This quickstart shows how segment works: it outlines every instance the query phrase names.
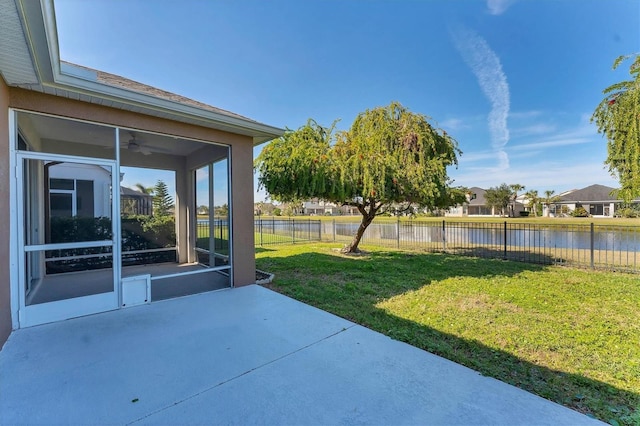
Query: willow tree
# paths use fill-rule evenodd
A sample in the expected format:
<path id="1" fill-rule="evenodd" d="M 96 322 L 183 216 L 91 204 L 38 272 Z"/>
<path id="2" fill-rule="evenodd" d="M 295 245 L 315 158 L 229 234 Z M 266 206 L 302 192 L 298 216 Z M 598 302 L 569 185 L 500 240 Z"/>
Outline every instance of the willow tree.
<path id="1" fill-rule="evenodd" d="M 603 134 L 607 139 L 608 154 L 605 163 L 608 167 L 611 174 L 619 180 L 621 186 L 619 193 L 627 203 L 640 196 L 640 54 L 627 56 L 621 56 L 614 61 L 613 69 L 617 68 L 622 62 L 635 56 L 634 60 L 630 67 L 631 80 L 624 81 L 610 86 L 603 91 L 605 96 L 596 109 L 591 118 L 598 126 L 598 132 Z"/>
<path id="2" fill-rule="evenodd" d="M 328 129 L 311 120 L 295 131 L 288 131 L 280 138 L 266 146 L 256 160 L 255 166 L 259 174 L 259 185 L 265 188 L 272 198 L 284 202 L 316 198 L 341 205 L 356 207 L 362 216 L 362 221 L 351 242 L 342 251 L 351 253 L 359 252 L 358 246 L 365 231 L 376 216 L 392 211 L 396 212 L 419 208 L 445 208 L 464 201 L 464 192 L 450 187 L 447 166 L 457 165 L 457 157 L 460 153 L 455 140 L 445 132 L 434 127 L 426 116 L 411 112 L 395 101 L 388 106 L 375 108 L 359 114 L 348 131 L 335 131 L 335 123 Z"/>

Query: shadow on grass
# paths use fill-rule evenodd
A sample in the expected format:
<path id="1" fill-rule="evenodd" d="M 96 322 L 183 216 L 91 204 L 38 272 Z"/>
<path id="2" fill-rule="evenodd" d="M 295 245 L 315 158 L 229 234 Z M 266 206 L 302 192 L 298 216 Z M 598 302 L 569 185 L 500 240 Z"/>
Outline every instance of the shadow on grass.
<path id="1" fill-rule="evenodd" d="M 507 250 L 506 252 L 502 249 L 496 249 L 484 247 L 475 247 L 473 248 L 453 248 L 446 251 L 447 254 L 453 254 L 472 257 L 478 257 L 488 259 L 498 259 L 529 263 L 533 264 L 548 265 L 565 261 L 567 260 L 545 254 L 535 250 L 527 250 L 523 249 L 519 250 Z"/>
<path id="2" fill-rule="evenodd" d="M 476 340 L 467 339 L 404 319 L 379 310 L 378 314 L 385 329 L 380 329 L 375 326 L 362 324 L 394 339 L 405 342 L 470 368 L 486 376 L 492 377 L 603 421 L 620 424 L 637 425 L 640 405 L 640 394 L 621 389 L 606 383 L 579 375 L 551 369 L 519 358 L 508 352 L 487 346 Z"/>
<path id="3" fill-rule="evenodd" d="M 542 271 L 547 268 L 541 265 L 438 254 L 426 254 L 392 251 L 375 251 L 361 257 L 324 254 L 315 252 L 298 253 L 283 257 L 264 256 L 258 259 L 259 268 L 276 274 L 276 281 L 267 287 L 392 337 L 471 368 L 483 374 L 511 384 L 563 405 L 606 421 L 614 420 L 620 424 L 636 424 L 640 418 L 640 395 L 584 376 L 553 370 L 519 358 L 511 353 L 487 346 L 476 340 L 465 339 L 388 313 L 376 306 L 379 301 L 420 288 L 435 282 L 455 277 L 483 278 L 497 276 L 515 277 L 525 271 Z"/>
<path id="4" fill-rule="evenodd" d="M 261 247 L 255 247 L 255 253 L 271 252 L 275 251 L 274 249 Z"/>

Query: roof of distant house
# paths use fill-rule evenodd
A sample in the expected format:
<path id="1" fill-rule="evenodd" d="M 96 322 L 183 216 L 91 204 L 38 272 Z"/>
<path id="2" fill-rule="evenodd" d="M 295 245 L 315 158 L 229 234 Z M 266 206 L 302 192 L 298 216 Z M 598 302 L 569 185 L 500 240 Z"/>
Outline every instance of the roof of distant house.
<path id="1" fill-rule="evenodd" d="M 142 192 L 138 191 L 132 189 L 127 187 L 122 186 L 121 185 L 120 190 L 121 195 L 129 196 L 142 197 L 153 197 L 149 194 L 146 194 Z"/>
<path id="2" fill-rule="evenodd" d="M 479 187 L 472 187 L 468 189 L 471 194 L 475 194 L 475 198 L 469 201 L 469 205 L 475 206 L 476 205 L 484 205 L 486 204 L 485 193 L 487 191 Z"/>
<path id="3" fill-rule="evenodd" d="M 561 201 L 568 202 L 583 202 L 606 201 L 614 201 L 618 200 L 617 193 L 617 189 L 599 184 L 595 184 L 578 190 L 575 190 L 560 196 Z"/>

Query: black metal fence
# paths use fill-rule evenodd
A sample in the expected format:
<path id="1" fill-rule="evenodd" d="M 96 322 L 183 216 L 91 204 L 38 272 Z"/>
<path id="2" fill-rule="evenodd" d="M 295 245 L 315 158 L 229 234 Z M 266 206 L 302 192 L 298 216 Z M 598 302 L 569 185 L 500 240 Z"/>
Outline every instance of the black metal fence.
<path id="1" fill-rule="evenodd" d="M 321 227 L 321 221 L 310 219 L 299 219 L 291 218 L 287 219 L 275 218 L 266 219 L 260 218 L 254 221 L 255 237 L 255 242 L 256 246 L 260 246 L 276 244 L 281 244 L 316 241 L 322 240 Z"/>
<path id="2" fill-rule="evenodd" d="M 412 250 L 449 253 L 489 258 L 496 258 L 540 264 L 563 264 L 584 267 L 640 272 L 640 226 L 597 225 L 592 223 L 568 224 L 551 224 L 496 222 L 474 222 L 411 220 L 383 220 L 375 220 L 367 229 L 361 243 Z M 331 241 L 347 243 L 352 239 L 361 221 L 330 220 L 258 218 L 255 222 L 256 246 L 309 241 Z"/>

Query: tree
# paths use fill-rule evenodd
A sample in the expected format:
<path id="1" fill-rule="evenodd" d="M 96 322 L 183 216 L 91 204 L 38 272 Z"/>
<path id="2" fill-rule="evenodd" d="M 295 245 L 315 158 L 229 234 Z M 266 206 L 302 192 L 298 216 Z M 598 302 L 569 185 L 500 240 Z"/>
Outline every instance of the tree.
<path id="1" fill-rule="evenodd" d="M 518 195 L 518 192 L 524 190 L 526 186 L 519 184 L 511 184 L 510 187 L 513 192 L 512 195 L 511 216 L 515 218 L 515 208 Z"/>
<path id="2" fill-rule="evenodd" d="M 229 208 L 227 204 L 226 203 L 221 206 L 216 206 L 214 209 L 214 213 L 218 216 L 224 217 L 228 216 L 229 212 Z"/>
<path id="3" fill-rule="evenodd" d="M 540 198 L 537 190 L 529 190 L 525 195 L 528 201 L 528 205 L 531 210 L 532 210 L 534 214 L 537 218 L 538 209 L 538 205 L 540 201 Z"/>
<path id="4" fill-rule="evenodd" d="M 614 61 L 613 69 L 617 68 L 622 62 L 635 56 L 634 60 L 630 67 L 631 80 L 623 81 L 607 87 L 603 92 L 605 96 L 592 115 L 591 122 L 595 121 L 598 128 L 598 132 L 603 134 L 607 140 L 608 155 L 605 161 L 610 173 L 619 180 L 621 186 L 619 194 L 627 203 L 640 196 L 640 54 L 621 56 Z"/>
<path id="5" fill-rule="evenodd" d="M 299 211 L 302 211 L 302 204 L 303 203 L 295 201 L 297 202 L 292 202 L 284 203 L 281 207 L 282 214 L 290 217 L 291 216 L 297 215 Z"/>
<path id="6" fill-rule="evenodd" d="M 486 190 L 484 195 L 486 203 L 489 207 L 492 207 L 501 211 L 501 215 L 504 216 L 505 215 L 505 211 L 510 204 L 513 194 L 513 192 L 509 184 L 504 183 L 499 186 L 490 188 Z"/>
<path id="7" fill-rule="evenodd" d="M 151 195 L 152 195 L 154 191 L 154 187 L 147 187 L 140 183 L 136 183 L 135 186 L 138 191 L 144 194 Z"/>
<path id="8" fill-rule="evenodd" d="M 359 114 L 348 131 L 335 132 L 335 123 L 328 129 L 311 120 L 297 130 L 287 132 L 280 138 L 271 142 L 256 159 L 256 169 L 260 172 L 259 183 L 275 200 L 288 201 L 315 198 L 345 206 L 355 206 L 362 216 L 362 221 L 351 242 L 342 251 L 346 253 L 359 252 L 358 246 L 365 231 L 375 217 L 393 209 L 409 210 L 415 207 L 424 208 L 448 207 L 464 201 L 464 192 L 450 188 L 446 170 L 447 166 L 457 165 L 457 156 L 460 152 L 454 139 L 445 132 L 433 127 L 426 116 L 411 112 L 395 101 L 388 106 L 375 108 Z"/>
<path id="9" fill-rule="evenodd" d="M 263 214 L 264 206 L 264 201 L 263 203 L 262 201 L 255 204 L 255 213 L 257 216 L 261 216 Z"/>
<path id="10" fill-rule="evenodd" d="M 546 213 L 546 217 L 550 217 L 550 205 L 558 201 L 559 197 L 558 196 L 554 196 L 555 191 L 553 190 L 546 190 L 545 192 L 544 190 L 545 196 L 543 199 L 543 203 L 547 208 Z"/>
<path id="11" fill-rule="evenodd" d="M 166 184 L 163 180 L 158 180 L 156 184 L 153 189 L 153 210 L 154 216 L 168 216 L 172 214 L 174 207 L 173 199 L 169 193 L 168 188 Z"/>

